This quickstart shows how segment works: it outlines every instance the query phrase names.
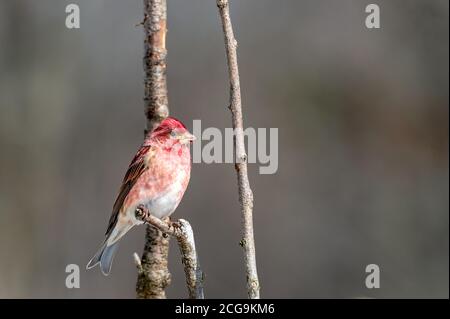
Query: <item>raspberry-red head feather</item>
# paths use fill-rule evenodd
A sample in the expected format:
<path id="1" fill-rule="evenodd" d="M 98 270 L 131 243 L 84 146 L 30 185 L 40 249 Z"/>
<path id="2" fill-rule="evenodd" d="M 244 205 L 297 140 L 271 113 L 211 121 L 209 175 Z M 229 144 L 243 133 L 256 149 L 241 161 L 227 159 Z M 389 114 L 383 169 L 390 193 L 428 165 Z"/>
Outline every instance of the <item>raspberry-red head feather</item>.
<path id="1" fill-rule="evenodd" d="M 180 121 L 172 117 L 167 117 L 169 118 L 164 119 L 156 129 L 151 133 L 150 137 L 155 138 L 153 137 L 158 137 L 163 136 L 169 134 L 172 130 L 177 129 L 181 131 L 187 131 L 187 129 L 185 125 Z"/>

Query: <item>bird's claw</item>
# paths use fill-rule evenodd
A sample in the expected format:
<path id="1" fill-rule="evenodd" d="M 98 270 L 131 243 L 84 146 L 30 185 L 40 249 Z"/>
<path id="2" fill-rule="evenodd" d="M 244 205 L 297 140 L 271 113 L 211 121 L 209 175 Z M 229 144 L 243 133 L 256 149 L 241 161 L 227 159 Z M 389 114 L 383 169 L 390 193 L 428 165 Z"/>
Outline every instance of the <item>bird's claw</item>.
<path id="1" fill-rule="evenodd" d="M 146 220 L 147 215 L 144 208 L 142 206 L 138 206 L 135 211 L 135 216 L 136 218 L 145 222 L 145 218 Z"/>
<path id="2" fill-rule="evenodd" d="M 178 222 L 172 222 L 171 225 L 174 229 L 176 231 L 181 229 L 181 224 Z"/>

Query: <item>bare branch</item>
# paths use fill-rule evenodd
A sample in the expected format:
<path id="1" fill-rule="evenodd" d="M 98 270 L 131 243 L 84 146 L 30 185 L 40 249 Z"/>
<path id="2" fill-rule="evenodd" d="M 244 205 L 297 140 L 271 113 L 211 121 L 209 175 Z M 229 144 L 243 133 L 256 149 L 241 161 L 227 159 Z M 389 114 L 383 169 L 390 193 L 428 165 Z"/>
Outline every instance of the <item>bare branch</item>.
<path id="1" fill-rule="evenodd" d="M 166 298 L 165 289 L 170 283 L 170 274 L 167 266 L 168 262 L 169 240 L 168 234 L 176 237 L 180 248 L 190 298 L 203 298 L 203 288 L 202 284 L 203 276 L 199 266 L 196 252 L 193 232 L 189 222 L 180 219 L 176 224 L 161 220 L 150 215 L 144 207 L 140 207 L 137 213 L 148 223 L 146 231 L 146 240 L 142 260 L 135 254 L 134 259 L 138 269 L 138 277 L 136 288 L 138 298 Z M 166 70 L 166 60 L 167 52 L 165 43 L 167 28 L 167 5 L 166 0 L 144 0 L 144 19 L 142 23 L 145 33 L 144 47 L 145 47 L 144 63 L 145 79 L 144 83 L 145 87 L 144 101 L 145 105 L 145 113 L 147 121 L 146 134 L 152 131 L 163 120 L 169 115 Z"/>
<path id="2" fill-rule="evenodd" d="M 147 131 L 150 132 L 164 119 L 169 116 L 166 71 L 166 59 L 167 53 L 166 46 L 167 20 L 167 7 L 166 0 L 144 0 L 144 18 L 143 23 L 145 34 L 144 48 L 145 54 L 143 59 L 145 76 L 144 84 L 145 90 L 144 96 L 145 108 L 145 113 L 147 120 Z"/>
<path id="3" fill-rule="evenodd" d="M 203 284 L 203 273 L 201 270 L 196 250 L 193 230 L 190 224 L 187 220 L 182 219 L 178 220 L 180 231 L 179 236 L 176 236 L 180 250 L 186 278 L 186 281 L 189 293 L 189 297 L 192 299 L 204 299 Z"/>
<path id="4" fill-rule="evenodd" d="M 133 254 L 133 259 L 135 264 L 137 268 L 139 273 L 143 271 L 141 260 L 139 256 L 135 251 Z"/>
<path id="5" fill-rule="evenodd" d="M 165 289 L 171 283 L 171 276 L 168 270 L 169 237 L 165 236 L 159 229 L 151 226 L 147 226 L 146 231 L 146 238 L 145 245 L 141 260 L 142 271 L 138 271 L 138 277 L 136 286 L 137 298 L 142 299 L 165 299 L 166 297 Z"/>
<path id="6" fill-rule="evenodd" d="M 237 45 L 234 35 L 229 12 L 229 4 L 228 0 L 216 0 L 223 27 L 230 82 L 230 108 L 232 115 L 232 119 L 233 127 L 236 133 L 235 144 L 236 154 L 237 160 L 235 166 L 237 172 L 239 196 L 242 218 L 242 238 L 239 245 L 243 246 L 246 269 L 247 287 L 248 297 L 252 299 L 258 299 L 260 296 L 260 287 L 257 272 L 255 250 L 252 212 L 253 210 L 253 194 L 249 182 L 247 170 L 247 158 L 244 141 L 242 108 L 239 75 L 236 49 Z"/>
<path id="7" fill-rule="evenodd" d="M 189 222 L 183 219 L 178 220 L 177 222 L 172 222 L 164 221 L 150 214 L 146 207 L 141 205 L 136 209 L 136 217 L 142 220 L 153 227 L 155 227 L 166 234 L 176 237 L 179 246 L 185 273 L 187 286 L 189 294 L 189 298 L 194 299 L 204 299 L 203 286 L 203 274 L 199 264 L 195 246 L 194 235 L 192 228 Z"/>
<path id="8" fill-rule="evenodd" d="M 145 90 L 144 92 L 145 114 L 147 121 L 145 134 L 150 132 L 165 118 L 169 115 L 166 78 L 166 57 L 167 53 L 165 44 L 167 19 L 166 11 L 167 9 L 166 0 L 144 0 L 144 19 L 142 23 L 145 32 L 144 51 L 144 56 L 143 60 L 145 76 L 144 83 Z M 159 299 L 166 298 L 165 289 L 170 283 L 170 274 L 167 266 L 168 262 L 169 239 L 163 237 L 163 233 L 154 227 L 147 226 L 146 233 L 146 241 L 141 262 L 141 271 L 138 272 L 138 278 L 136 286 L 137 297 L 146 299 L 151 298 Z"/>

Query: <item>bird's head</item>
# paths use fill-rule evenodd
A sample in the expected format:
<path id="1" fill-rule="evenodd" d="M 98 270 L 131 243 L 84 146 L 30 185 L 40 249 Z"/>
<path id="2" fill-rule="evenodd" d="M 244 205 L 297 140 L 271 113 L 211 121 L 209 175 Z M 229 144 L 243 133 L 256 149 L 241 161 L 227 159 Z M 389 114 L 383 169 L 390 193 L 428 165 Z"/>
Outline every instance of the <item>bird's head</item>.
<path id="1" fill-rule="evenodd" d="M 184 124 L 180 121 L 172 117 L 168 117 L 162 121 L 156 129 L 150 134 L 150 138 L 154 140 L 158 140 L 165 143 L 167 142 L 171 142 L 175 143 L 178 142 L 181 144 L 188 144 L 195 140 L 195 136 L 189 132 Z"/>

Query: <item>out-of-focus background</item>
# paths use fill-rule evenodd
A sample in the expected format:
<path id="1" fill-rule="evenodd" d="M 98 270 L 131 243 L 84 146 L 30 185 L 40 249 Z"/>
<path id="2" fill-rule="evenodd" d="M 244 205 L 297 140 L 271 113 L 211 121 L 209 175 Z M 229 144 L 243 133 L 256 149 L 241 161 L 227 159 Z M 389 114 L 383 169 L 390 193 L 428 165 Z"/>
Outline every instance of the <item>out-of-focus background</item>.
<path id="1" fill-rule="evenodd" d="M 238 43 L 245 126 L 279 128 L 279 169 L 275 175 L 258 175 L 258 165 L 250 165 L 250 179 L 255 198 L 254 210 L 257 256 L 263 297 L 283 298 L 324 297 L 449 297 L 449 4 L 447 0 L 375 1 L 381 8 L 381 30 L 368 30 L 365 26 L 365 6 L 373 1 L 348 0 L 231 1 L 231 13 Z M 54 0 L 0 0 L 0 297 L 47 298 L 135 298 L 136 273 L 131 253 L 143 251 L 144 226 L 134 230 L 123 240 L 109 277 L 103 277 L 98 269 L 85 272 L 84 267 L 101 242 L 120 181 L 143 136 L 143 29 L 137 25 L 142 19 L 143 1 L 99 0 L 58 1 Z M 202 119 L 202 127 L 231 127 L 228 105 L 228 82 L 222 32 L 214 0 L 168 0 L 168 82 L 171 113 L 192 128 L 192 119 Z M 246 297 L 242 253 L 238 244 L 240 237 L 240 217 L 234 168 L 231 164 L 194 164 L 188 192 L 174 216 L 188 219 L 194 227 L 198 250 L 206 276 L 205 291 L 208 298 Z M 167 294 L 174 299 L 187 296 L 178 249 L 172 240 L 170 263 L 173 280 Z M 65 288 L 65 266 L 74 263 L 81 266 L 81 289 Z M 81 12 L 81 29 L 67 30 L 65 7 L 71 2 L 79 4 Z M 381 268 L 381 289 L 365 288 L 365 266 L 374 263 Z"/>

